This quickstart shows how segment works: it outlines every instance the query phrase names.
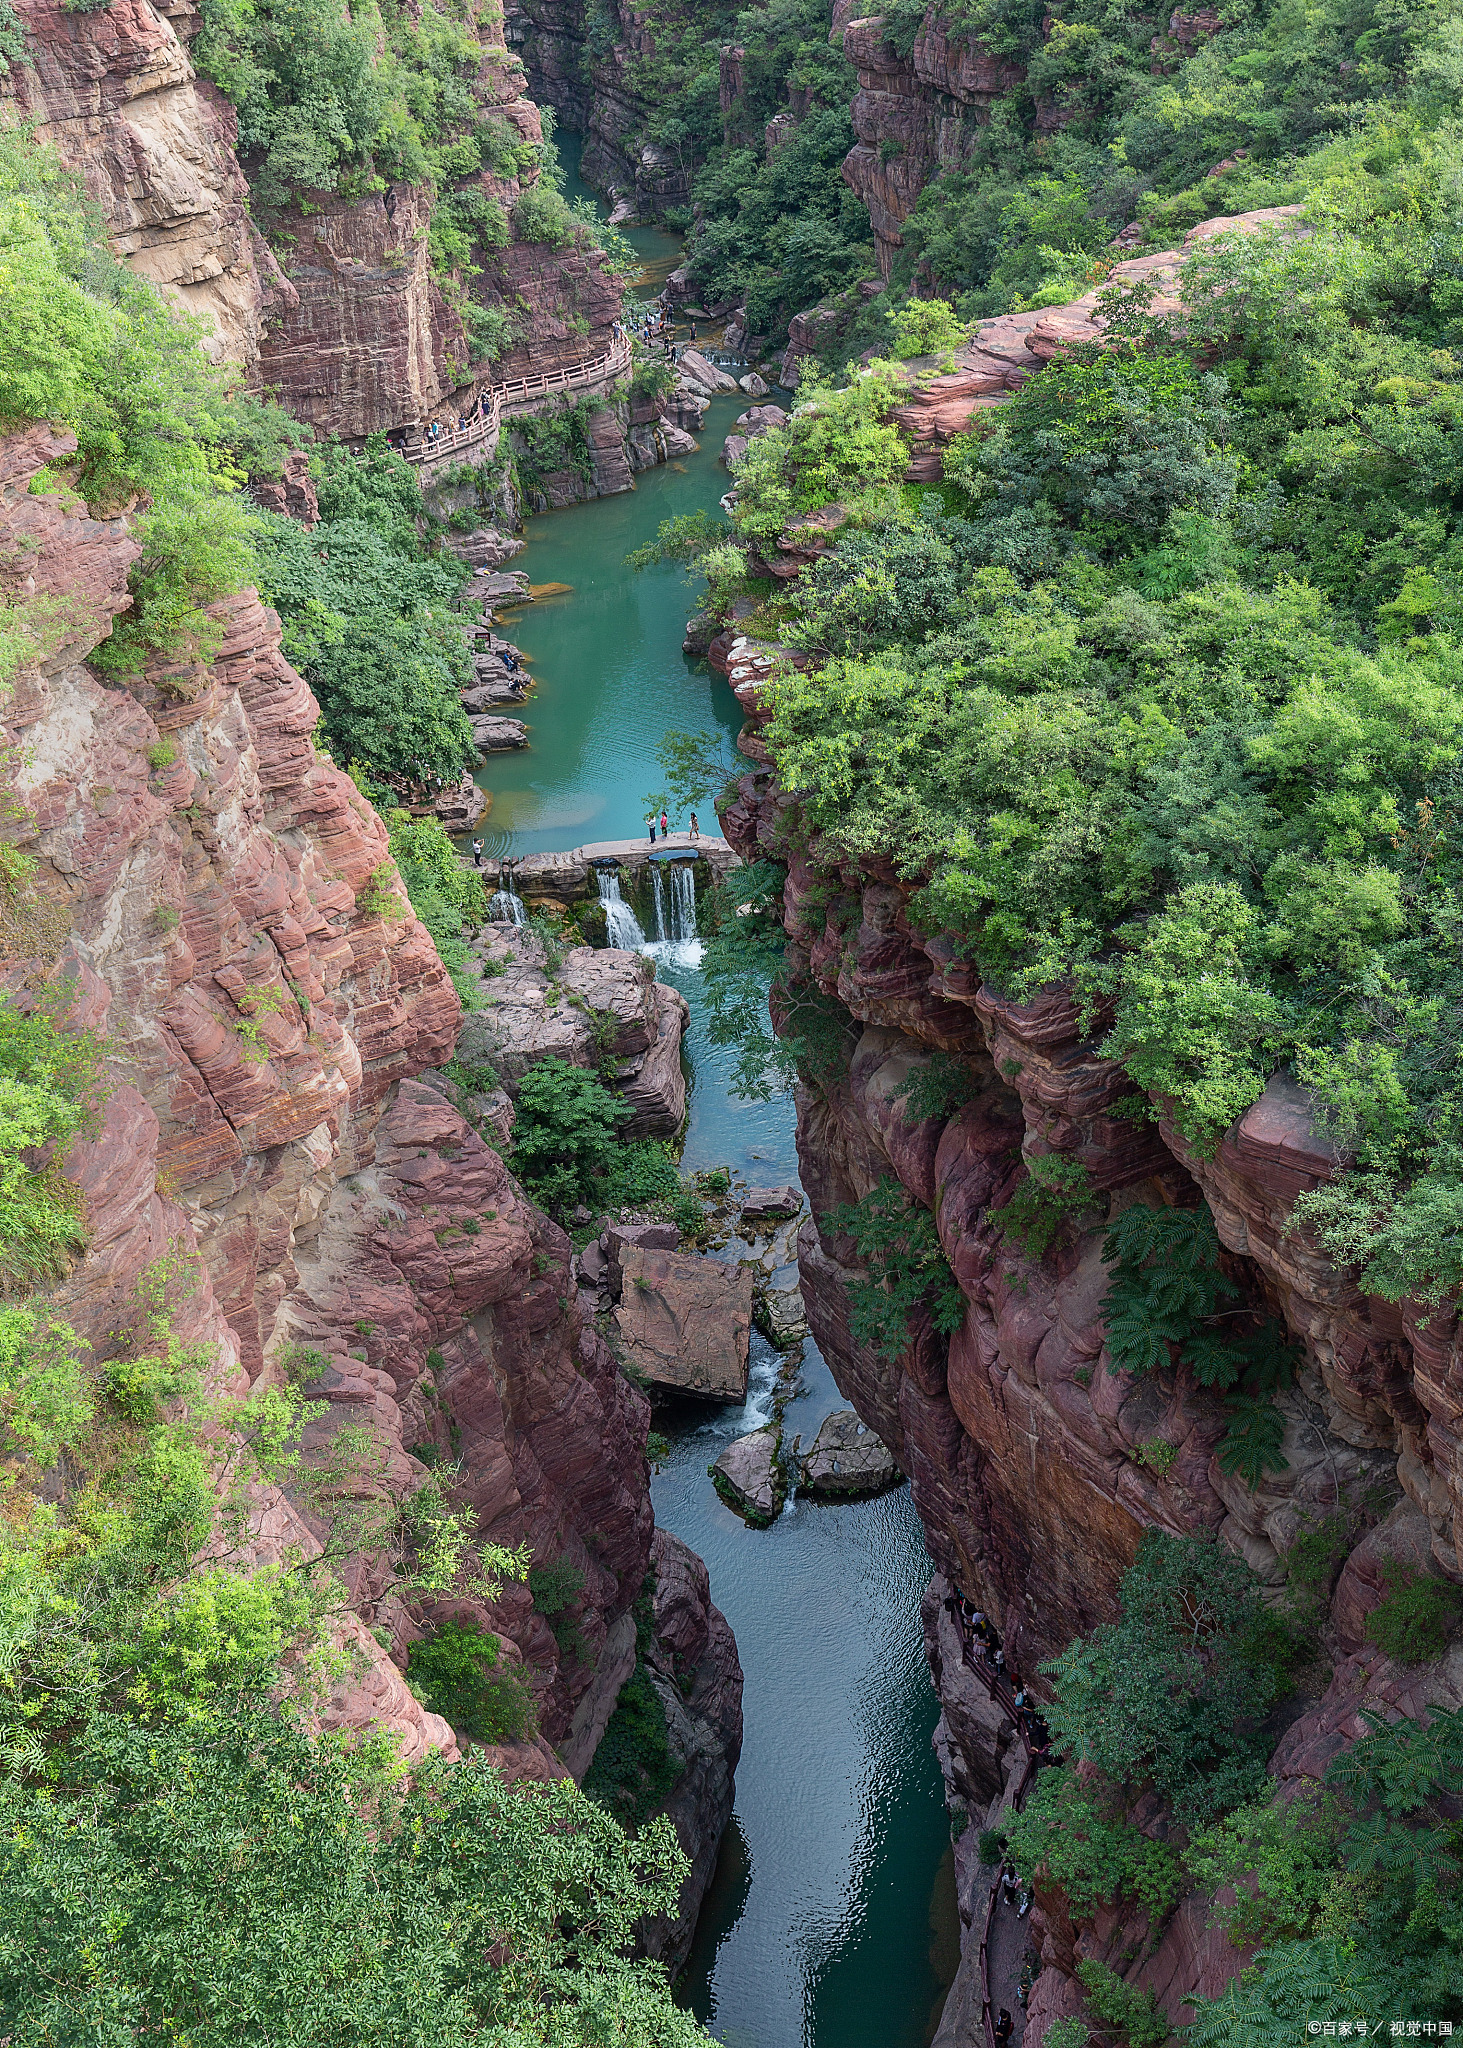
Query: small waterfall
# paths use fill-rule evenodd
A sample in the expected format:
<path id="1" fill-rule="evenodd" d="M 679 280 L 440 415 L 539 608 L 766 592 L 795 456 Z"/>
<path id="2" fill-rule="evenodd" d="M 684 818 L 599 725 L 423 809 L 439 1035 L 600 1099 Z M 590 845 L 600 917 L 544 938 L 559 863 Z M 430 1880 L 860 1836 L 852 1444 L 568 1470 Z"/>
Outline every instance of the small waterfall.
<path id="1" fill-rule="evenodd" d="M 652 863 L 650 864 L 653 896 L 652 930 L 646 950 L 676 966 L 694 968 L 700 965 L 703 950 L 697 934 L 694 868 L 691 862 Z"/>
<path id="2" fill-rule="evenodd" d="M 489 921 L 508 922 L 522 928 L 527 922 L 526 906 L 521 898 L 510 889 L 500 888 L 490 899 L 488 913 Z"/>
<path id="3" fill-rule="evenodd" d="M 606 909 L 606 939 L 611 948 L 640 951 L 646 947 L 646 937 L 632 908 L 622 900 L 618 871 L 602 868 L 597 871 L 599 899 Z"/>

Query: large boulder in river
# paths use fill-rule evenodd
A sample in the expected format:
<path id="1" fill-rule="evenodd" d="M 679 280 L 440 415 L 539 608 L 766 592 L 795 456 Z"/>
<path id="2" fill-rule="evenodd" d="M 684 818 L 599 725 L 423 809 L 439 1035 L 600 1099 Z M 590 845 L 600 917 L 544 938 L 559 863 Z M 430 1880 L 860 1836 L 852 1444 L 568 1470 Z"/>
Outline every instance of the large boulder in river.
<path id="1" fill-rule="evenodd" d="M 683 350 L 679 359 L 679 367 L 683 377 L 694 385 L 711 394 L 719 392 L 735 392 L 738 388 L 735 380 L 713 364 L 698 350 L 688 347 Z"/>
<path id="2" fill-rule="evenodd" d="M 803 1199 L 800 1191 L 793 1183 L 778 1187 L 749 1189 L 741 1204 L 738 1220 L 743 1229 L 760 1233 L 777 1221 L 794 1217 L 801 1212 Z"/>
<path id="3" fill-rule="evenodd" d="M 752 1307 L 752 1275 L 719 1260 L 623 1244 L 618 1253 L 623 1288 L 614 1316 L 631 1365 L 642 1377 L 657 1387 L 724 1402 L 744 1402 L 747 1393 Z"/>
<path id="4" fill-rule="evenodd" d="M 737 418 L 723 445 L 722 458 L 728 467 L 743 455 L 752 440 L 767 432 L 787 424 L 788 414 L 776 405 L 753 405 Z"/>
<path id="5" fill-rule="evenodd" d="M 527 728 L 521 721 L 488 713 L 478 713 L 468 716 L 474 744 L 481 753 L 513 750 L 527 747 L 529 743 Z"/>
<path id="6" fill-rule="evenodd" d="M 708 1469 L 719 1496 L 754 1527 L 769 1527 L 780 1513 L 785 1499 L 785 1483 L 779 1457 L 780 1426 L 773 1424 L 738 1439 L 728 1446 Z"/>
<path id="7" fill-rule="evenodd" d="M 902 1477 L 893 1457 L 880 1438 L 864 1424 L 852 1410 L 835 1411 L 822 1423 L 810 1452 L 801 1458 L 801 1491 L 821 1498 L 864 1499 L 885 1491 L 899 1483 Z"/>

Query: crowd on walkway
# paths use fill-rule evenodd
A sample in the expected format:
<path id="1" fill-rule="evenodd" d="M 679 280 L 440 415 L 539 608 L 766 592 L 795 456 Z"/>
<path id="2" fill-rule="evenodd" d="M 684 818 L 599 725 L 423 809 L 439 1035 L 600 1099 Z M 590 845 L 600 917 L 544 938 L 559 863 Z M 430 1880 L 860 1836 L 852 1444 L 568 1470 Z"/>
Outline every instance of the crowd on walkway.
<path id="1" fill-rule="evenodd" d="M 1028 1758 L 1028 1774 L 1051 1760 L 1052 1738 L 1049 1726 L 1006 1658 L 1001 1638 L 984 1611 L 962 1593 L 952 1592 L 944 1603 L 960 1629 L 963 1663 L 981 1677 L 992 1697 L 1012 1714 Z M 1009 1858 L 1002 1859 L 992 1884 L 992 1909 L 1003 1903 L 1022 1921 L 1031 1910 L 1033 1893 Z M 984 2009 L 988 2048 L 1008 2048 L 1016 2026 L 1008 2007 L 993 2010 L 988 1996 Z M 1023 2011 L 1040 1961 L 1028 1945 L 1016 1994 Z M 1022 1791 L 1030 1779 L 1023 1777 Z"/>

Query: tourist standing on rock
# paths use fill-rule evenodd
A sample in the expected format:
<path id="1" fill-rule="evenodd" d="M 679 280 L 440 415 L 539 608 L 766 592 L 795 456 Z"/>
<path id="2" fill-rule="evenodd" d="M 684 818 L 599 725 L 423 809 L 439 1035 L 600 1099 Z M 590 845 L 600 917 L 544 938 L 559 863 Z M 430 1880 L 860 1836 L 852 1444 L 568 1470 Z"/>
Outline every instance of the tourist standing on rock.
<path id="1" fill-rule="evenodd" d="M 1010 2041 L 1014 2028 L 1014 2023 L 1012 2017 L 1007 2009 L 1001 2008 L 993 2030 L 997 2048 L 1005 2048 Z"/>
<path id="2" fill-rule="evenodd" d="M 652 847 L 656 842 L 656 821 L 653 815 L 647 819 L 649 831 L 649 840 Z"/>
<path id="3" fill-rule="evenodd" d="M 689 835 L 694 840 L 699 839 L 699 826 L 697 815 L 694 810 L 689 813 Z"/>
<path id="4" fill-rule="evenodd" d="M 667 839 L 669 835 L 668 830 L 668 814 L 663 810 L 660 817 L 660 828 L 662 839 Z"/>
<path id="5" fill-rule="evenodd" d="M 474 858 L 476 866 L 481 869 L 483 862 L 484 842 L 480 839 L 474 838 L 471 843 Z"/>

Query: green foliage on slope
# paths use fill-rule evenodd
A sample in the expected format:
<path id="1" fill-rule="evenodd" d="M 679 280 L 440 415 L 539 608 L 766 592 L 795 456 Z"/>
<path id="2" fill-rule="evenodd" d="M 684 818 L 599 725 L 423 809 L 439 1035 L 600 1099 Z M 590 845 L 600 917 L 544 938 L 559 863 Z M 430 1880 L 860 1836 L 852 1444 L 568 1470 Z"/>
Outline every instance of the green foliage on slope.
<path id="1" fill-rule="evenodd" d="M 1129 306 L 1130 341 L 1043 372 L 948 453 L 945 487 L 841 537 L 783 604 L 782 632 L 823 662 L 778 684 L 771 741 L 783 785 L 803 795 L 802 818 L 847 859 L 892 856 L 918 887 L 915 912 L 1014 996 L 1059 979 L 1115 1005 L 1104 1045 L 1203 1149 L 1289 1064 L 1354 1165 L 1304 1204 L 1336 1257 L 1356 1263 L 1375 1292 L 1435 1296 L 1463 1280 L 1463 1127 L 1450 1077 L 1458 1058 L 1456 787 L 1463 743 L 1463 681 L 1454 622 L 1456 362 L 1448 350 L 1448 184 L 1440 177 L 1405 218 L 1376 178 L 1358 173 L 1350 191 L 1354 226 L 1329 226 L 1310 240 L 1205 244 L 1190 261 L 1187 288 L 1211 369 L 1201 374 Z M 761 484 L 784 464 L 798 421 L 760 451 L 733 519 L 758 537 L 782 505 Z"/>
<path id="2" fill-rule="evenodd" d="M 412 467 L 376 437 L 361 460 L 336 446 L 320 450 L 311 460 L 319 476 L 320 521 L 312 531 L 281 515 L 258 514 L 255 544 L 259 591 L 282 617 L 285 654 L 304 674 L 321 701 L 323 736 L 342 765 L 358 761 L 375 774 L 420 784 L 437 777 L 454 781 L 477 757 L 459 694 L 474 675 L 456 599 L 470 572 L 457 555 L 417 538 L 423 520 L 419 485 Z"/>

